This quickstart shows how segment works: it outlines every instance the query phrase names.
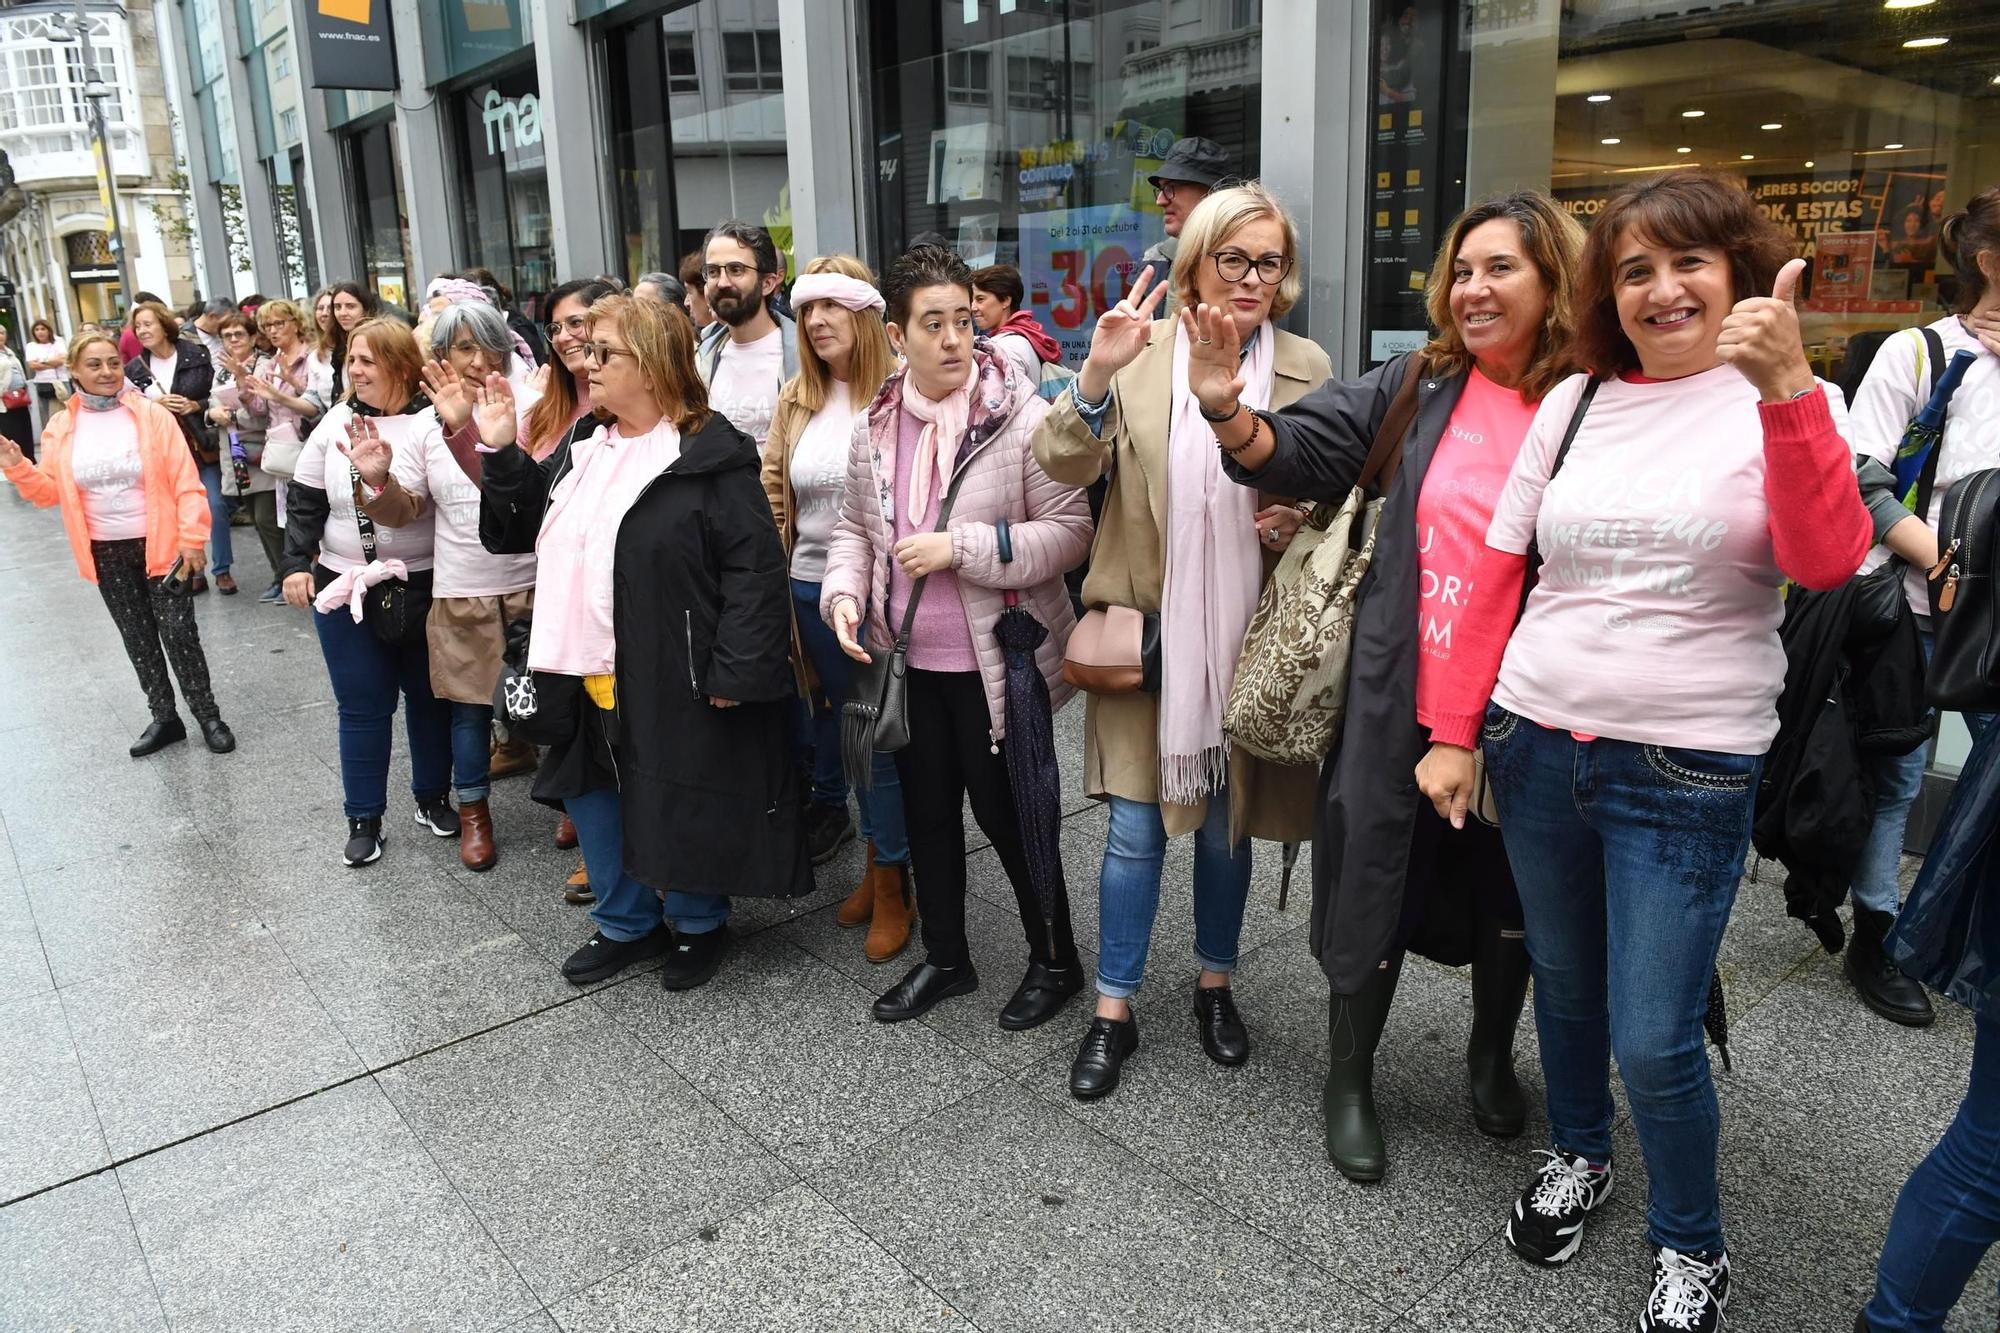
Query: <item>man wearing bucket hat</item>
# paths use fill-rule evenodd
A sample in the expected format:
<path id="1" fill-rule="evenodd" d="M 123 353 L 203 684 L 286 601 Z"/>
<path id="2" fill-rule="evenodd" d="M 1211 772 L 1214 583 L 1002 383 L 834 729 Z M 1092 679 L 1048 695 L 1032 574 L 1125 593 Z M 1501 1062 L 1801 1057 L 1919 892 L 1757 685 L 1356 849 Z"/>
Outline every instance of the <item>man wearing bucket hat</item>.
<path id="1" fill-rule="evenodd" d="M 1155 172 L 1148 178 L 1162 211 L 1166 237 L 1143 253 L 1141 264 L 1153 266 L 1155 282 L 1164 281 L 1174 258 L 1182 225 L 1195 207 L 1219 183 L 1233 174 L 1233 163 L 1227 151 L 1216 141 L 1200 137 L 1188 137 L 1175 141 Z M 1164 319 L 1173 311 L 1172 288 L 1155 315 Z"/>

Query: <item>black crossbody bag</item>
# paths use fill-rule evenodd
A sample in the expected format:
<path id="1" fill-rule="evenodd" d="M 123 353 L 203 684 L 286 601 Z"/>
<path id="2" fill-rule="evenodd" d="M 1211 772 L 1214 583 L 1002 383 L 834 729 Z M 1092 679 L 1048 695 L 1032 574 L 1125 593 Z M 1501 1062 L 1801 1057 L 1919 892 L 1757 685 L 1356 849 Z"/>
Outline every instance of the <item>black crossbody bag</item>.
<path id="1" fill-rule="evenodd" d="M 386 580 L 371 587 L 363 598 L 364 619 L 378 640 L 391 647 L 403 647 L 422 642 L 432 597 L 430 581 L 426 576 L 423 587 L 417 586 L 413 580 L 397 579 Z M 365 563 L 373 564 L 377 558 L 376 528 L 372 519 L 357 502 L 355 512 Z M 360 482 L 358 471 L 349 464 L 353 482 Z"/>

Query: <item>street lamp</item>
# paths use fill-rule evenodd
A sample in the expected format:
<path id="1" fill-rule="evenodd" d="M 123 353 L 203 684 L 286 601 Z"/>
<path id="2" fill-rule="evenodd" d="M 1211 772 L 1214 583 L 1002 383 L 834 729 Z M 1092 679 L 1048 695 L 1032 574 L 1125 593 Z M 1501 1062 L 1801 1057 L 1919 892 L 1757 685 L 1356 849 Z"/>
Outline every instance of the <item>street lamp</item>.
<path id="1" fill-rule="evenodd" d="M 118 270 L 120 287 L 128 307 L 135 295 L 127 252 L 123 241 L 117 206 L 115 174 L 103 111 L 103 102 L 113 95 L 113 90 L 99 78 L 94 59 L 85 0 L 76 0 L 75 17 L 52 15 L 49 23 L 64 35 L 52 36 L 51 40 L 61 42 L 76 40 L 79 48 L 82 94 L 88 106 L 88 120 L 92 153 L 97 175 L 101 203 L 105 213 L 108 243 Z"/>

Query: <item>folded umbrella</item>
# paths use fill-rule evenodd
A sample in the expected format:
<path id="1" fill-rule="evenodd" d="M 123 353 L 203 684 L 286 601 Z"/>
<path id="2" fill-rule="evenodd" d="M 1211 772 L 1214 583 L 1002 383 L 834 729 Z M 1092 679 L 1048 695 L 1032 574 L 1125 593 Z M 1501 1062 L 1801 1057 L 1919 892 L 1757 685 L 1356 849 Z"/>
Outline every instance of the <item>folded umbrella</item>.
<path id="1" fill-rule="evenodd" d="M 1052 706 L 1046 682 L 1035 659 L 1036 650 L 1048 637 L 1048 629 L 1018 605 L 1018 595 L 1010 589 L 1005 595 L 1006 608 L 996 622 L 995 633 L 1005 660 L 1005 740 L 1003 754 L 1023 841 L 1024 850 L 1049 942 L 1049 957 L 1055 958 L 1054 922 L 1067 897 L 1060 847 L 1061 781 L 1053 733 Z"/>
<path id="2" fill-rule="evenodd" d="M 1928 399 L 1906 426 L 1892 465 L 1898 494 L 1905 506 L 1916 512 L 1920 482 L 1928 461 L 1942 436 L 1948 405 L 1967 370 L 1976 359 L 1976 354 L 1966 349 L 1954 353 L 1940 375 Z"/>

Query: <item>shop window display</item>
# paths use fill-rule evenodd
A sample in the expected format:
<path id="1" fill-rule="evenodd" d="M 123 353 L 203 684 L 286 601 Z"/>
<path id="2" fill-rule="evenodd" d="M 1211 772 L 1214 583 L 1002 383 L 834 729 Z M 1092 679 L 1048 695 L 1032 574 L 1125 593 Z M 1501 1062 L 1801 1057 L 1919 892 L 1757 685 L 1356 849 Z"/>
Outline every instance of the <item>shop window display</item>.
<path id="1" fill-rule="evenodd" d="M 510 288 L 516 307 L 531 319 L 541 318 L 540 297 L 555 285 L 551 205 L 543 140 L 543 107 L 531 65 L 453 93 L 463 194 L 463 246 L 468 266 L 486 266 Z"/>
<path id="2" fill-rule="evenodd" d="M 363 277 L 384 301 L 408 309 L 407 215 L 398 165 L 395 121 L 385 119 L 348 135 L 348 162 L 357 208 L 355 220 Z"/>

